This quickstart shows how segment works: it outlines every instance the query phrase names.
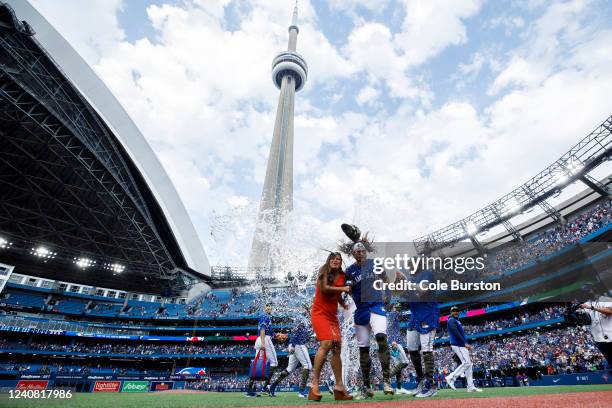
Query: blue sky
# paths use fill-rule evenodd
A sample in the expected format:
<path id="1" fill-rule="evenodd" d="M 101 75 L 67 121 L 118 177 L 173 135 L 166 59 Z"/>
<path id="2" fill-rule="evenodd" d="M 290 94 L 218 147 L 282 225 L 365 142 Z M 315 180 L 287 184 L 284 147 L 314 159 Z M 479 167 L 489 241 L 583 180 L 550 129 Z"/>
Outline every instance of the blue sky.
<path id="1" fill-rule="evenodd" d="M 612 113 L 612 28 L 612 3 L 601 0 L 538 1 L 380 0 L 301 0 L 298 50 L 309 63 L 309 83 L 296 97 L 295 160 L 295 209 L 290 242 L 309 256 L 319 247 L 331 248 L 340 236 L 340 222 L 356 222 L 382 240 L 401 241 L 417 237 L 467 215 L 513 189 L 550 164 Z M 100 75 L 136 122 L 167 170 L 185 204 L 213 264 L 246 264 L 271 136 L 278 93 L 270 78 L 270 63 L 275 54 L 285 48 L 293 1 L 284 0 L 125 0 L 31 0 Z M 558 201 L 583 187 L 574 184 Z M 609 166 L 596 171 L 599 178 L 609 174 Z"/>

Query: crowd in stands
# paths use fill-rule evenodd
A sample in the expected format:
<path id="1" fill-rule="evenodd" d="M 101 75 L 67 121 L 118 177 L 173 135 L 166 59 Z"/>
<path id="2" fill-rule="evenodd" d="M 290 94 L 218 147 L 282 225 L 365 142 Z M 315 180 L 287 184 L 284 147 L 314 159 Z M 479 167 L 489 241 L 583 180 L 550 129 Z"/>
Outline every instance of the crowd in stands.
<path id="1" fill-rule="evenodd" d="M 588 330 L 582 327 L 563 327 L 542 332 L 535 330 L 525 333 L 470 342 L 474 348 L 471 353 L 476 377 L 483 378 L 494 372 L 500 377 L 520 375 L 537 372 L 545 374 L 580 373 L 608 368 L 603 357 L 596 347 Z M 236 345 L 197 345 L 132 344 L 112 343 L 103 344 L 79 342 L 68 344 L 41 342 L 32 342 L 28 347 L 25 343 L 11 342 L 1 338 L 0 349 L 22 349 L 92 353 L 101 355 L 114 353 L 146 355 L 155 354 L 177 355 L 182 354 L 253 354 L 252 344 Z M 246 377 L 235 375 L 225 375 L 209 381 L 192 382 L 189 386 L 201 390 L 229 390 L 242 389 L 246 383 Z M 453 370 L 456 364 L 449 346 L 435 348 L 436 367 L 443 375 Z M 84 374 L 109 369 L 102 366 L 93 367 L 89 366 L 80 367 L 68 366 L 56 366 L 38 367 L 37 372 L 58 372 Z M 558 306 L 551 306 L 539 312 L 521 315 L 520 321 L 552 317 L 559 311 Z M 0 370 L 17 370 L 21 372 L 31 371 L 29 367 L 22 364 L 0 364 Z M 373 379 L 380 373 L 380 368 L 377 359 L 373 359 Z M 298 383 L 297 370 L 282 385 Z M 125 369 L 114 367 L 112 373 L 126 373 Z M 329 364 L 322 378 L 328 378 Z M 376 353 L 375 347 L 370 352 Z"/>
<path id="2" fill-rule="evenodd" d="M 576 327 L 568 327 L 541 333 L 537 331 L 505 338 L 497 338 L 482 342 L 472 342 L 474 348 L 471 354 L 474 365 L 475 377 L 480 379 L 507 378 L 517 380 L 516 384 L 528 385 L 528 374 L 533 377 L 544 375 L 578 373 L 608 369 L 605 360 L 594 344 L 587 329 Z M 244 390 L 249 378 L 243 375 L 226 375 L 192 383 L 188 387 L 198 390 L 215 391 Z M 457 362 L 453 358 L 454 354 L 448 346 L 435 348 L 436 373 L 441 382 L 445 375 L 456 369 Z M 373 359 L 373 384 L 380 382 L 381 370 L 377 359 Z M 297 369 L 292 375 L 282 382 L 281 386 L 289 386 L 299 382 Z M 414 379 L 414 373 L 410 364 L 404 380 L 409 381 Z M 329 364 L 326 364 L 321 379 L 330 378 Z M 349 383 L 358 382 L 356 377 L 352 382 L 349 378 Z"/>
<path id="3" fill-rule="evenodd" d="M 171 370 L 147 369 L 139 369 L 132 367 L 128 368 L 109 365 L 104 365 L 100 364 L 94 365 L 75 365 L 53 364 L 29 364 L 18 362 L 10 362 L 0 363 L 0 372 L 17 372 L 23 374 L 60 374 L 75 375 L 104 374 L 131 375 L 135 374 L 154 375 L 168 375 L 172 374 Z"/>
<path id="4" fill-rule="evenodd" d="M 481 332 L 494 331 L 523 325 L 532 322 L 547 321 L 561 316 L 567 307 L 557 304 L 548 306 L 541 310 L 536 312 L 525 312 L 510 318 L 490 319 L 479 322 L 477 324 L 461 323 L 467 335 Z M 436 332 L 436 337 L 442 338 L 448 336 L 445 325 Z"/>
<path id="5" fill-rule="evenodd" d="M 566 327 L 545 332 L 532 331 L 525 334 L 472 343 L 473 347 L 471 354 L 474 365 L 474 371 L 483 373 L 489 370 L 501 370 L 508 372 L 529 368 L 536 368 L 548 374 L 594 371 L 605 367 L 605 360 L 594 343 L 590 334 L 587 329 L 580 327 Z M 439 367 L 451 369 L 455 365 L 449 347 L 436 348 L 436 359 Z"/>
<path id="6" fill-rule="evenodd" d="M 606 200 L 583 212 L 574 218 L 570 218 L 565 225 L 557 224 L 553 227 L 531 237 L 522 244 L 512 244 L 498 251 L 494 251 L 491 263 L 492 269 L 498 272 L 507 272 L 518 268 L 533 260 L 547 256 L 607 225 L 612 221 L 611 200 Z"/>
<path id="7" fill-rule="evenodd" d="M 194 381 L 186 383 L 186 388 L 188 389 L 204 391 L 215 391 L 244 390 L 248 382 L 247 376 L 231 375 L 218 375 L 199 381 Z"/>
<path id="8" fill-rule="evenodd" d="M 54 342 L 33 342 L 28 344 L 21 342 L 14 342 L 0 341 L 0 348 L 7 349 L 22 349 L 42 351 L 52 351 L 78 353 L 101 354 L 155 355 L 153 354 L 177 355 L 218 354 L 222 355 L 241 354 L 248 354 L 253 353 L 253 346 L 250 344 L 208 345 L 196 345 L 185 343 L 178 345 L 161 344 L 123 343 L 86 343 L 76 342 L 72 344 L 68 343 Z"/>
<path id="9" fill-rule="evenodd" d="M 313 298 L 313 285 L 308 287 L 292 285 L 279 288 L 267 287 L 264 283 L 240 289 L 219 289 L 208 292 L 186 305 L 174 305 L 169 309 L 162 308 L 160 303 L 150 302 L 136 302 L 130 301 L 125 309 L 121 303 L 106 303 L 96 301 L 93 306 L 86 307 L 87 303 L 82 301 L 83 307 L 78 311 L 78 301 L 61 299 L 52 310 L 61 313 L 81 313 L 90 316 L 121 317 L 133 317 L 139 319 L 172 318 L 236 318 L 255 317 L 261 310 L 263 303 L 284 304 L 286 309 L 299 308 L 300 303 Z M 534 260 L 550 254 L 609 224 L 612 220 L 611 201 L 605 200 L 574 217 L 570 217 L 565 225 L 558 224 L 530 237 L 523 244 L 511 244 L 500 249 L 491 251 L 490 258 L 489 272 L 496 273 L 510 271 Z M 40 308 L 45 299 L 42 294 L 14 293 L 2 293 L 3 302 L 20 306 L 35 305 Z"/>

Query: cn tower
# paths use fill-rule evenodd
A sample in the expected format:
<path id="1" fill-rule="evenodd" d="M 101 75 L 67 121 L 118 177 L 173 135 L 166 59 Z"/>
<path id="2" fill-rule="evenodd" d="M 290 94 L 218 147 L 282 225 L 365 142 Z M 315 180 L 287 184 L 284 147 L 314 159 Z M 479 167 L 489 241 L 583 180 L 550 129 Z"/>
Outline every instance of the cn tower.
<path id="1" fill-rule="evenodd" d="M 293 156 L 294 134 L 294 105 L 295 93 L 303 88 L 306 82 L 308 68 L 306 62 L 302 56 L 296 52 L 297 38 L 299 32 L 298 23 L 298 9 L 296 0 L 289 32 L 288 50 L 278 54 L 272 61 L 272 80 L 280 92 L 276 115 L 273 135 L 259 210 L 258 219 L 249 259 L 249 268 L 260 268 L 273 271 L 279 264 L 279 254 L 275 247 L 282 238 L 283 230 L 284 216 L 293 209 Z"/>

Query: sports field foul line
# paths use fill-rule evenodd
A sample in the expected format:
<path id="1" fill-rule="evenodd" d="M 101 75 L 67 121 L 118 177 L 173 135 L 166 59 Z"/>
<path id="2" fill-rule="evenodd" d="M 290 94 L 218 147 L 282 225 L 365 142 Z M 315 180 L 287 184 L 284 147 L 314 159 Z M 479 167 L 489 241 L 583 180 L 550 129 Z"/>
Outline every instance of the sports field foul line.
<path id="1" fill-rule="evenodd" d="M 297 393 L 280 393 L 274 398 L 264 396 L 257 398 L 247 398 L 241 393 L 219 393 L 211 392 L 189 393 L 156 392 L 139 394 L 123 393 L 74 393 L 71 399 L 67 400 L 53 399 L 10 399 L 7 394 L 0 395 L 0 407 L 13 408 L 132 408 L 144 407 L 149 408 L 214 408 L 275 406 L 322 405 L 297 397 Z M 433 400 L 476 398 L 510 397 L 600 391 L 612 391 L 612 384 L 608 385 L 594 385 L 572 386 L 485 388 L 482 393 L 467 393 L 464 388 L 456 391 L 448 390 L 440 390 L 438 395 Z M 378 402 L 401 401 L 407 402 L 417 400 L 409 395 L 386 396 L 381 393 L 377 393 L 374 399 L 363 401 L 335 402 L 330 394 L 324 393 L 322 404 L 369 404 Z"/>

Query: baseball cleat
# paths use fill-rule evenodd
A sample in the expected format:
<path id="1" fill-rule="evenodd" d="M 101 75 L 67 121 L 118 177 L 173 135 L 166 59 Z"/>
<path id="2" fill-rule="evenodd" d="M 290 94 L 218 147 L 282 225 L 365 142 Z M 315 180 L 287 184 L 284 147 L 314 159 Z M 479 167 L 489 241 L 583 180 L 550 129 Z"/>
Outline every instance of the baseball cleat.
<path id="1" fill-rule="evenodd" d="M 424 380 L 420 380 L 418 383 L 416 388 L 412 390 L 411 391 L 412 396 L 416 396 L 417 395 L 422 391 L 425 384 Z"/>
<path id="2" fill-rule="evenodd" d="M 364 394 L 366 398 L 373 398 L 374 396 L 374 392 L 371 386 L 367 387 L 364 387 Z"/>
<path id="3" fill-rule="evenodd" d="M 436 387 L 429 382 L 431 381 L 426 380 L 422 389 L 421 392 L 415 395 L 416 398 L 425 398 L 435 396 L 437 393 L 437 387 Z"/>
<path id="4" fill-rule="evenodd" d="M 385 395 L 394 395 L 395 391 L 394 390 L 389 382 L 384 382 L 383 387 L 383 391 Z"/>
<path id="5" fill-rule="evenodd" d="M 474 386 L 467 388 L 467 392 L 482 392 L 483 390 Z"/>
<path id="6" fill-rule="evenodd" d="M 425 398 L 432 397 L 436 395 L 437 395 L 437 387 L 432 386 L 430 387 L 424 388 L 421 392 L 414 397 L 418 398 Z"/>
<path id="7" fill-rule="evenodd" d="M 450 376 L 447 376 L 445 380 L 446 380 L 448 387 L 454 390 L 456 390 L 456 388 L 454 384 L 454 378 Z"/>

